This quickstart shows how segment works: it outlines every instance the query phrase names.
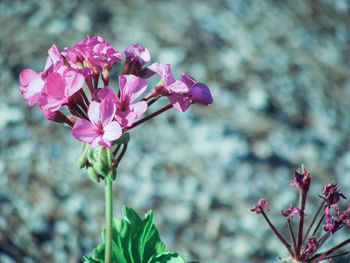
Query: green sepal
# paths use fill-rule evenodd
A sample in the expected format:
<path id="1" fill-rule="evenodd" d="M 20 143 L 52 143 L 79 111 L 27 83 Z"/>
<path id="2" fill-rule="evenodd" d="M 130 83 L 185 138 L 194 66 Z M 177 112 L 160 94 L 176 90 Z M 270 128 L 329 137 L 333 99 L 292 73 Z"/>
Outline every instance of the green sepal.
<path id="1" fill-rule="evenodd" d="M 98 175 L 93 167 L 89 166 L 88 168 L 87 166 L 87 172 L 90 177 L 96 182 L 98 183 L 100 180 L 100 176 Z"/>
<path id="2" fill-rule="evenodd" d="M 102 177 L 108 176 L 109 171 L 113 168 L 111 166 L 111 162 L 110 158 L 111 158 L 110 154 L 107 153 L 110 152 L 110 149 L 103 146 L 99 146 L 98 148 L 94 150 L 94 155 L 95 159 L 92 163 L 93 166 L 97 173 L 98 172 Z"/>
<path id="3" fill-rule="evenodd" d="M 88 148 L 87 151 L 86 156 L 89 162 L 92 163 L 96 161 L 94 154 L 94 149 L 91 149 L 90 147 L 86 147 Z"/>
<path id="4" fill-rule="evenodd" d="M 87 154 L 89 147 L 84 143 L 82 144 L 83 152 L 81 156 L 78 161 L 78 168 L 81 169 L 87 165 Z"/>
<path id="5" fill-rule="evenodd" d="M 115 146 L 113 145 L 121 144 L 125 144 L 129 143 L 130 139 L 130 137 L 129 133 L 123 133 L 123 134 L 118 140 L 114 141 L 112 145 Z"/>

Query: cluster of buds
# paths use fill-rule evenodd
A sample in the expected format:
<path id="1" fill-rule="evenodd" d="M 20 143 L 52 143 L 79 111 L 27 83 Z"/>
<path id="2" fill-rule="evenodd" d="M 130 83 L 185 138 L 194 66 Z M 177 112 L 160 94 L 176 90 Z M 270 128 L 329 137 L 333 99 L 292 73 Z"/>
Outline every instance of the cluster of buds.
<path id="1" fill-rule="evenodd" d="M 346 252 L 338 253 L 339 249 L 350 243 L 350 238 L 327 250 L 320 252 L 321 246 L 336 232 L 345 226 L 350 227 L 350 203 L 344 211 L 340 211 L 338 204 L 339 201 L 346 198 L 340 191 L 335 183 L 331 183 L 324 186 L 322 193 L 319 197 L 321 201 L 320 205 L 305 231 L 304 230 L 306 198 L 310 187 L 312 175 L 302 166 L 301 168 L 296 170 L 294 174 L 294 181 L 289 184 L 300 191 L 299 200 L 299 207 L 295 207 L 291 204 L 286 210 L 281 209 L 281 213 L 287 220 L 290 237 L 290 243 L 286 240 L 271 222 L 265 211 L 269 211 L 266 199 L 260 199 L 256 207 L 252 208 L 251 211 L 262 214 L 273 232 L 284 245 L 290 253 L 290 257 L 285 259 L 279 259 L 283 262 L 316 262 L 344 255 L 349 254 L 350 252 Z M 291 219 L 296 215 L 298 218 L 297 231 L 293 230 Z M 323 234 L 320 230 L 323 223 Z M 296 231 L 297 236 L 294 235 Z"/>
<path id="2" fill-rule="evenodd" d="M 111 151 L 112 164 L 117 165 L 120 155 L 115 158 L 120 146 L 127 144 L 123 138 L 127 131 L 173 107 L 182 112 L 186 111 L 192 103 L 206 105 L 211 104 L 213 100 L 210 91 L 206 85 L 183 73 L 181 80 L 174 80 L 169 64 L 154 63 L 147 66 L 151 59 L 149 51 L 138 44 L 128 46 L 124 51 L 125 57 L 123 70 L 119 78 L 119 89 L 116 93 L 109 85 L 111 68 L 114 63 L 122 60 L 123 54 L 99 36 L 91 37 L 87 36 L 83 41 L 74 44 L 72 48 L 66 47 L 62 53 L 54 44 L 48 51 L 48 57 L 43 71 L 38 73 L 31 69 L 25 69 L 20 74 L 20 89 L 22 96 L 26 99 L 29 106 L 38 105 L 46 119 L 60 123 L 64 123 L 71 127 L 73 137 L 89 146 L 83 146 L 84 152 L 82 159 L 86 162 L 80 162 L 80 166 L 95 167 L 95 161 L 101 162 L 97 156 L 107 156 L 107 153 L 101 154 L 99 148 L 116 146 L 116 150 Z M 142 118 L 150 106 L 161 97 L 168 97 L 169 104 Z M 154 87 L 149 89 L 145 80 L 155 74 L 160 75 L 160 82 Z M 87 148 L 97 150 L 93 154 Z M 97 174 L 101 174 L 94 169 Z"/>

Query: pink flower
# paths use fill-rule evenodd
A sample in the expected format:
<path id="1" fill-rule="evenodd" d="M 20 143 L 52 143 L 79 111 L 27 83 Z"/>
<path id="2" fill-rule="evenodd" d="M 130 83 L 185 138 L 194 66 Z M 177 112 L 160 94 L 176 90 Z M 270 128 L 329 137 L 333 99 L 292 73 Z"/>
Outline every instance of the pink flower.
<path id="1" fill-rule="evenodd" d="M 130 45 L 126 47 L 125 52 L 126 60 L 130 62 L 133 62 L 138 61 L 141 66 L 142 66 L 149 62 L 151 58 L 150 55 L 150 54 L 147 48 L 143 48 L 141 45 L 137 44 L 133 45 Z"/>
<path id="2" fill-rule="evenodd" d="M 115 119 L 124 127 L 129 127 L 133 124 L 134 120 L 140 117 L 147 109 L 147 102 L 143 101 L 140 101 L 132 104 L 132 102 L 140 96 L 147 89 L 147 85 L 145 81 L 141 78 L 133 75 L 121 75 L 119 78 L 119 83 L 120 93 L 119 97 L 115 94 L 113 90 L 108 86 L 98 91 L 98 99 L 110 99 L 114 101 L 117 109 Z"/>
<path id="3" fill-rule="evenodd" d="M 122 131 L 120 126 L 117 121 L 113 120 L 115 115 L 116 109 L 115 104 L 112 100 L 106 99 L 100 102 L 92 101 L 89 106 L 88 111 L 88 116 L 90 121 L 83 119 L 79 120 L 74 126 L 72 130 L 72 135 L 77 139 L 83 142 L 89 143 L 90 148 L 96 148 L 100 145 L 107 147 L 112 147 L 112 142 L 116 140 L 121 137 Z"/>
<path id="4" fill-rule="evenodd" d="M 29 106 L 31 106 L 37 103 L 39 99 L 42 90 L 45 84 L 47 76 L 51 73 L 59 70 L 62 65 L 63 67 L 63 59 L 56 45 L 52 45 L 48 52 L 48 56 L 45 67 L 43 72 L 37 73 L 31 69 L 27 69 L 23 70 L 20 74 L 20 80 L 21 84 L 20 89 L 22 96 L 26 99 Z"/>
<path id="5" fill-rule="evenodd" d="M 42 110 L 46 110 L 53 111 L 57 111 L 63 104 L 67 104 L 70 97 L 78 91 L 84 86 L 85 80 L 83 75 L 79 73 L 75 70 L 71 68 L 65 68 L 65 67 L 60 69 L 64 72 L 54 72 L 48 75 L 45 87 L 42 89 L 40 99 L 39 97 L 38 104 Z"/>
<path id="6" fill-rule="evenodd" d="M 120 60 L 123 54 L 123 53 L 116 50 L 111 44 L 107 43 L 106 42 L 102 37 L 98 36 L 94 36 L 90 41 L 88 45 L 91 48 L 92 52 L 93 58 L 90 58 L 92 62 L 93 63 L 97 66 L 101 67 L 101 69 L 105 69 L 110 70 L 112 66 L 113 63 Z"/>
<path id="7" fill-rule="evenodd" d="M 74 64 L 80 63 L 82 63 L 86 66 L 92 67 L 94 71 L 99 70 L 99 71 L 106 70 L 110 71 L 113 63 L 120 60 L 122 56 L 122 53 L 117 51 L 111 44 L 107 43 L 103 38 L 99 36 L 95 36 L 91 38 L 87 35 L 85 39 L 73 45 L 73 49 L 66 48 L 67 52 L 67 59 Z"/>
<path id="8" fill-rule="evenodd" d="M 38 73 L 37 73 L 31 69 L 24 69 L 20 74 L 20 84 L 21 82 L 20 91 L 22 96 L 26 99 L 29 106 L 31 106 L 37 103 L 39 99 L 41 91 L 45 83 L 45 82 L 42 77 L 42 72 Z"/>

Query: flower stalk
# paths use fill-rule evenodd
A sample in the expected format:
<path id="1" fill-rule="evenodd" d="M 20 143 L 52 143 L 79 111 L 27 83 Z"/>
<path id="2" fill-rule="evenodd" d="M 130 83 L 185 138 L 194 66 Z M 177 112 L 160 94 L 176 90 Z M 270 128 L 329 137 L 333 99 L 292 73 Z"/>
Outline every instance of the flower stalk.
<path id="1" fill-rule="evenodd" d="M 112 179 L 112 174 L 109 174 L 105 179 L 105 211 L 106 223 L 106 227 L 105 240 L 106 238 L 105 245 L 105 263 L 111 263 L 112 240 L 112 230 L 113 210 L 113 200 Z"/>

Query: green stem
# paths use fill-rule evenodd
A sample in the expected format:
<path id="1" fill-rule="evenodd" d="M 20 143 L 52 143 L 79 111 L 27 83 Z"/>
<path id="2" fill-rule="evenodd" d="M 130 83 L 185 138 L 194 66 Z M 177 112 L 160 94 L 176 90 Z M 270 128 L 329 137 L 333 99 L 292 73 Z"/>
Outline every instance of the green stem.
<path id="1" fill-rule="evenodd" d="M 105 246 L 105 263 L 111 263 L 112 240 L 112 228 L 113 210 L 113 206 L 112 185 L 112 177 L 109 173 L 109 175 L 105 177 L 105 195 L 106 215 L 106 230 L 105 239 L 106 237 Z"/>

